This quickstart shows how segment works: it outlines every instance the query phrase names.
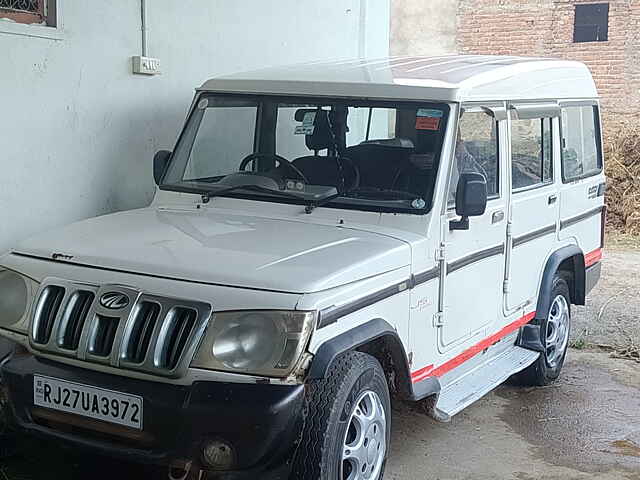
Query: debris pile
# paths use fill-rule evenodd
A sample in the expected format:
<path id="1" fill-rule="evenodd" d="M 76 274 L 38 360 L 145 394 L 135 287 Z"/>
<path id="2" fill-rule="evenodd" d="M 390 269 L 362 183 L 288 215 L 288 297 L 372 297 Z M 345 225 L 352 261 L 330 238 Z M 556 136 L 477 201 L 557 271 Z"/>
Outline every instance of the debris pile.
<path id="1" fill-rule="evenodd" d="M 617 129 L 605 140 L 605 155 L 607 182 L 607 193 L 606 197 L 607 211 L 607 226 L 608 230 L 627 234 L 640 235 L 640 125 L 636 122 L 630 122 Z"/>

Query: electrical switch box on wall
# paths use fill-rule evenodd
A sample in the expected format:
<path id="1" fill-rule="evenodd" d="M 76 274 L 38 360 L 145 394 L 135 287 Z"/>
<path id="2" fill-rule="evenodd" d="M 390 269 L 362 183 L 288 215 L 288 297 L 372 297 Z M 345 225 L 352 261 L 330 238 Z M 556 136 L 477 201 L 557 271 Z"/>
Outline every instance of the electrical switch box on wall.
<path id="1" fill-rule="evenodd" d="M 151 75 L 156 75 L 161 73 L 160 68 L 160 60 L 156 58 L 147 57 L 143 56 L 132 56 L 132 69 L 134 74 Z"/>

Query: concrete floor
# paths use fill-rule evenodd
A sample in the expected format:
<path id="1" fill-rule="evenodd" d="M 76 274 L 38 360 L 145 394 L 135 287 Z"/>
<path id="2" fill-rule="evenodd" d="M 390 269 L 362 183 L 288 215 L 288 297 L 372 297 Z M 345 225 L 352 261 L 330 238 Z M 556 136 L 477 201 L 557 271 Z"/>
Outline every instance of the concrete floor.
<path id="1" fill-rule="evenodd" d="M 448 424 L 437 423 L 414 407 L 403 406 L 395 409 L 393 439 L 385 480 L 447 479 L 492 480 L 499 479 L 530 480 L 617 479 L 640 480 L 640 364 L 626 360 L 612 359 L 607 354 L 571 350 L 560 381 L 551 386 L 537 389 L 502 386 L 457 416 Z"/>

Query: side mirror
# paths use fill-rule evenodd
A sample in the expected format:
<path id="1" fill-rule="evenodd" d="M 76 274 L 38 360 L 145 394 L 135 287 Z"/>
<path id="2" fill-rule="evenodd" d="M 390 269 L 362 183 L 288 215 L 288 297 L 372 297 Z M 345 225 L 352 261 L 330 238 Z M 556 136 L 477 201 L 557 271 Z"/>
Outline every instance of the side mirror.
<path id="1" fill-rule="evenodd" d="M 487 186 L 485 176 L 476 172 L 467 172 L 460 175 L 457 187 L 455 204 L 456 208 L 456 213 L 462 218 L 459 220 L 450 221 L 450 230 L 469 230 L 469 217 L 483 215 L 486 209 L 487 199 Z"/>
<path id="2" fill-rule="evenodd" d="M 159 185 L 162 180 L 164 174 L 168 165 L 172 152 L 165 150 L 160 150 L 154 155 L 153 164 L 153 174 L 156 185 Z"/>

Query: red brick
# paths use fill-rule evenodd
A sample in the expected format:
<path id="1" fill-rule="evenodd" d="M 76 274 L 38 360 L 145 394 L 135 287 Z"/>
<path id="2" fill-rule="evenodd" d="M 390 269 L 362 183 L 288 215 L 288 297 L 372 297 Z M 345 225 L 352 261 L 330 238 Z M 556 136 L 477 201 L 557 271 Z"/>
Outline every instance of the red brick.
<path id="1" fill-rule="evenodd" d="M 489 54 L 503 54 L 553 57 L 583 61 L 591 70 L 601 98 L 605 129 L 616 129 L 627 117 L 635 117 L 640 123 L 640 0 L 610 0 L 608 42 L 597 42 L 573 43 L 573 28 L 575 4 L 592 2 L 592 0 L 501 0 L 495 3 L 484 0 L 460 0 L 458 8 L 458 25 L 457 40 L 459 51 L 466 53 Z"/>

